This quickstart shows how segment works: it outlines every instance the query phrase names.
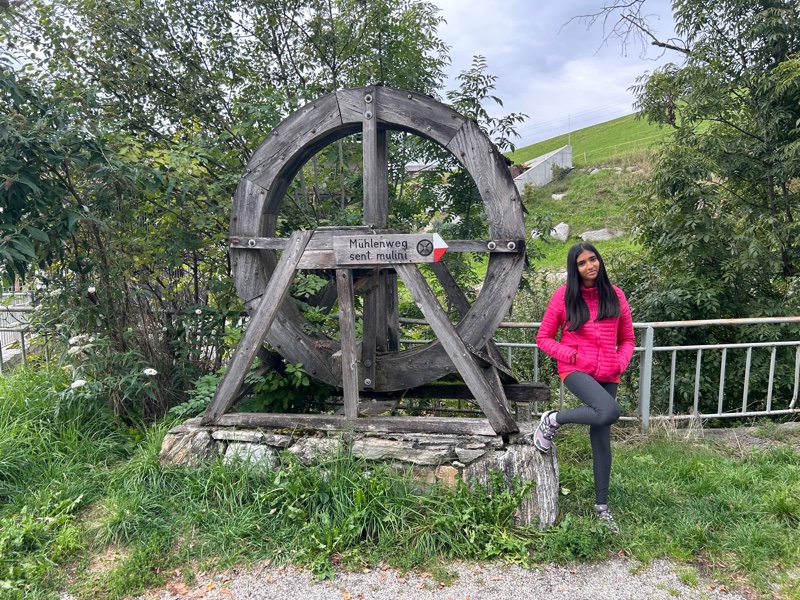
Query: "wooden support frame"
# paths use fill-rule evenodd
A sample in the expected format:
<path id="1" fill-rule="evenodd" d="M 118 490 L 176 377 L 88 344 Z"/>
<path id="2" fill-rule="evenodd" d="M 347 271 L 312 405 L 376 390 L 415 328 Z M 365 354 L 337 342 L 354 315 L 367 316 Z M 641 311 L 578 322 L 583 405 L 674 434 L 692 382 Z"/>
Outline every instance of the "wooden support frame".
<path id="1" fill-rule="evenodd" d="M 510 305 L 522 274 L 525 232 L 521 201 L 500 153 L 474 122 L 428 96 L 372 84 L 364 88 L 335 91 L 300 108 L 272 130 L 250 159 L 233 200 L 230 243 L 231 265 L 238 293 L 253 319 L 204 418 L 204 422 L 275 423 L 287 421 L 325 423 L 370 430 L 357 416 L 360 395 L 398 392 L 436 381 L 457 369 L 485 414 L 493 434 L 517 432 L 502 385 L 513 378 L 491 338 Z M 388 164 L 389 130 L 411 133 L 438 144 L 459 160 L 475 182 L 485 208 L 490 240 L 456 240 L 452 252 L 488 252 L 489 260 L 482 290 L 472 306 L 445 268 L 433 267 L 462 319 L 452 325 L 414 263 L 423 256 L 438 260 L 445 248 L 442 240 L 401 239 L 403 253 L 389 243 Z M 280 208 L 296 174 L 321 148 L 354 133 L 363 135 L 364 226 L 348 230 L 382 238 L 343 243 L 340 237 L 348 228 L 320 228 L 293 258 L 295 239 L 276 238 Z M 345 416 L 308 418 L 291 415 L 248 416 L 223 414 L 229 409 L 258 345 L 266 342 L 290 362 L 303 364 L 311 376 L 343 390 Z M 295 269 L 332 269 L 339 300 L 340 338 L 329 336 L 312 325 L 286 295 Z M 399 349 L 398 275 L 421 305 L 439 340 L 422 347 Z M 383 420 L 398 431 L 433 431 L 441 426 L 431 420 Z M 361 284 L 364 295 L 363 332 L 361 341 L 355 338 L 356 323 L 354 293 Z M 372 256 L 368 248 L 392 248 L 390 253 L 377 249 Z M 362 255 L 348 248 L 367 248 Z M 398 233 L 398 237 L 424 234 Z"/>

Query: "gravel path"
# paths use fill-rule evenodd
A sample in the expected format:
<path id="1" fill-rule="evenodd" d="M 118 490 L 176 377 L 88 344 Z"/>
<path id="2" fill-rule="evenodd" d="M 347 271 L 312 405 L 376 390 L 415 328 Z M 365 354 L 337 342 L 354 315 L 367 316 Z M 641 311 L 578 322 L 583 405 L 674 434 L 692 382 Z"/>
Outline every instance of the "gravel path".
<path id="1" fill-rule="evenodd" d="M 563 599 L 568 600 L 623 600 L 627 599 L 668 600 L 710 600 L 718 598 L 729 600 L 747 600 L 748 596 L 729 590 L 726 586 L 697 577 L 683 577 L 698 583 L 688 585 L 682 582 L 678 574 L 691 570 L 664 560 L 654 560 L 645 568 L 638 562 L 623 557 L 598 563 L 570 566 L 542 565 L 529 569 L 496 563 L 453 563 L 448 570 L 459 574 L 449 586 L 441 586 L 427 573 L 403 573 L 391 568 L 368 570 L 361 573 L 338 573 L 334 581 L 314 582 L 309 572 L 289 566 L 277 567 L 263 566 L 237 572 L 228 572 L 211 575 L 200 574 L 192 586 L 183 585 L 179 578 L 165 588 L 140 597 L 135 600 L 187 600 L 191 599 L 258 600 L 474 600 L 492 599 L 513 600 Z"/>

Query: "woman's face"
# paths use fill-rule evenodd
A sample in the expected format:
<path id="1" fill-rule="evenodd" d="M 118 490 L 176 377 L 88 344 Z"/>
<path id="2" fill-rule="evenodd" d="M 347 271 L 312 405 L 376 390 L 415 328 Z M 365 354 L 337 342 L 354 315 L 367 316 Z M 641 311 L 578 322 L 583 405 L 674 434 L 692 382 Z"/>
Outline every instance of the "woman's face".
<path id="1" fill-rule="evenodd" d="M 581 282 L 584 287 L 590 288 L 595 286 L 600 267 L 600 262 L 595 253 L 585 249 L 577 258 L 576 264 Z"/>

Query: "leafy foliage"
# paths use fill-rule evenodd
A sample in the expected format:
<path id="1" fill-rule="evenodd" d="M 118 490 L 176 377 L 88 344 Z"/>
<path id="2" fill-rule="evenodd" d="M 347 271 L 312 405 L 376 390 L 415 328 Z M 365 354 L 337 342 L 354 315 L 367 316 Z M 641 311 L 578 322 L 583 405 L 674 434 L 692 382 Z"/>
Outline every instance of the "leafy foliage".
<path id="1" fill-rule="evenodd" d="M 676 28 L 685 39 L 689 50 L 682 65 L 671 64 L 643 78 L 635 88 L 640 109 L 648 119 L 674 128 L 673 140 L 662 148 L 649 185 L 640 202 L 637 235 L 647 254 L 636 264 L 641 274 L 632 276 L 632 291 L 642 320 L 759 316 L 797 313 L 796 279 L 800 250 L 796 216 L 800 203 L 797 186 L 800 164 L 796 150 L 800 134 L 800 92 L 792 77 L 793 55 L 800 51 L 800 17 L 794 4 L 776 1 L 753 3 L 746 0 L 727 0 L 721 3 L 683 2 L 675 5 Z"/>
<path id="2" fill-rule="evenodd" d="M 231 281 L 226 242 L 231 198 L 245 161 L 270 128 L 301 104 L 333 90 L 377 80 L 431 94 L 440 86 L 447 48 L 435 34 L 441 18 L 432 3 L 411 1 L 305 0 L 291 4 L 272 1 L 175 2 L 30 1 L 2 9 L 0 39 L 6 49 L 0 56 L 0 102 L 9 107 L 0 117 L 0 260 L 7 279 L 35 278 L 41 308 L 34 325 L 78 377 L 110 390 L 111 405 L 125 418 L 154 418 L 185 399 L 185 391 L 201 374 L 217 371 L 230 348 L 230 331 L 238 327 L 241 306 Z M 288 192 L 279 231 L 360 221 L 358 165 L 359 139 L 352 138 L 325 150 L 303 169 Z M 71 353 L 68 340 L 77 336 L 93 337 L 92 352 Z M 129 379 L 147 368 L 159 374 L 151 379 Z M 299 297 L 308 300 L 308 284 Z"/>

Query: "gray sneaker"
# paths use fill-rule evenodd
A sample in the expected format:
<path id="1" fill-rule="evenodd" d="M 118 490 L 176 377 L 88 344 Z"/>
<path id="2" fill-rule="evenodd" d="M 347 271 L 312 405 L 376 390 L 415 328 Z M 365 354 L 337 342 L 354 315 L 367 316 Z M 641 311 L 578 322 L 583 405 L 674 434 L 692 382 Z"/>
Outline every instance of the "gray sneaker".
<path id="1" fill-rule="evenodd" d="M 619 532 L 619 528 L 607 504 L 597 505 L 597 503 L 594 507 L 595 512 L 599 520 L 608 528 L 611 533 L 618 534 Z"/>
<path id="2" fill-rule="evenodd" d="M 544 453 L 548 453 L 552 445 L 552 441 L 553 437 L 560 425 L 556 422 L 555 417 L 557 411 L 553 410 L 544 412 L 535 431 L 533 440 L 535 448 Z"/>

